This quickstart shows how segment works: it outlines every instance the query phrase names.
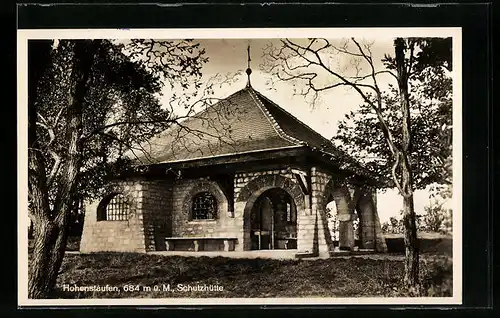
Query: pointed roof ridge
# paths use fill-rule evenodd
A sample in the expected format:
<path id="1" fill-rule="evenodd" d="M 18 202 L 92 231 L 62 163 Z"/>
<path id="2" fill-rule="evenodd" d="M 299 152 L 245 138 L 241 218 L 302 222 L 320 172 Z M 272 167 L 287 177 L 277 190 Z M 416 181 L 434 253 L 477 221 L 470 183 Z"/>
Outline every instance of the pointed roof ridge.
<path id="1" fill-rule="evenodd" d="M 168 127 L 140 145 L 140 149 L 137 154 L 131 150 L 127 152 L 126 156 L 132 159 L 137 165 L 190 160 L 200 158 L 206 158 L 225 155 L 234 155 L 242 153 L 300 146 L 299 141 L 288 137 L 282 132 L 263 106 L 259 105 L 259 98 L 251 93 L 252 87 L 244 87 L 231 94 L 220 98 L 212 104 L 205 107 L 201 110 L 182 120 L 182 127 L 175 125 Z M 197 133 L 191 135 L 190 130 Z M 206 131 L 206 135 L 202 135 L 202 131 Z M 179 135 L 179 129 L 184 131 Z"/>
<path id="2" fill-rule="evenodd" d="M 250 86 L 246 86 L 244 90 L 248 91 L 248 92 L 256 104 L 261 110 L 269 121 L 276 132 L 280 137 L 287 141 L 297 145 L 304 145 L 305 142 L 291 136 L 286 133 L 281 127 L 278 122 L 269 111 L 265 106 L 260 99 L 263 95 Z"/>
<path id="3" fill-rule="evenodd" d="M 265 99 L 275 107 L 286 114 L 292 118 L 304 127 L 314 134 L 328 142 L 331 143 L 331 141 L 317 132 L 308 125 L 289 112 L 283 108 L 266 96 L 258 91 L 252 88 L 255 93 L 261 98 Z"/>
<path id="4" fill-rule="evenodd" d="M 266 111 L 272 119 L 274 124 L 285 135 L 289 138 L 293 140 L 301 145 L 305 145 L 309 146 L 313 148 L 317 148 L 325 152 L 329 152 L 334 155 L 338 155 L 343 153 L 333 144 L 333 142 L 314 130 L 308 125 L 289 112 L 283 108 L 266 96 L 252 87 L 249 88 L 256 94 L 259 99 L 263 99 L 268 102 L 271 106 L 275 108 L 279 111 L 283 113 L 298 124 L 303 128 L 304 128 L 316 138 L 318 138 L 318 142 L 321 141 L 319 145 L 315 144 L 311 144 L 307 141 L 302 139 L 299 137 L 291 136 L 291 134 L 285 132 L 281 126 L 280 121 L 275 118 L 271 113 L 267 107 L 259 100 L 259 101 L 266 110 Z"/>
<path id="5" fill-rule="evenodd" d="M 324 154 L 327 155 L 334 157 L 343 161 L 340 165 L 341 168 L 346 168 L 346 163 L 351 169 L 355 169 L 358 173 L 362 173 L 366 174 L 366 168 L 355 159 L 347 154 L 346 152 L 339 149 L 337 147 L 333 142 L 320 134 L 303 122 L 267 97 L 263 94 L 251 87 L 246 89 L 250 89 L 259 99 L 260 106 L 264 108 L 267 115 L 272 119 L 271 123 L 289 140 L 294 140 L 295 144 L 308 146 L 315 150 L 315 149 Z M 293 131 L 286 132 L 283 126 L 288 119 L 292 120 L 291 125 L 298 129 L 297 124 L 302 128 L 306 129 L 310 136 L 297 132 L 289 133 Z M 283 118 L 277 119 L 277 113 L 273 114 L 269 109 L 269 105 L 289 118 Z M 262 99 L 268 103 L 268 106 L 264 105 L 260 99 Z"/>
<path id="6" fill-rule="evenodd" d="M 131 150 L 137 164 L 146 164 L 179 162 L 225 156 L 231 156 L 246 153 L 300 147 L 307 147 L 334 163 L 342 169 L 354 169 L 357 173 L 366 174 L 364 167 L 352 157 L 335 146 L 332 141 L 327 139 L 267 97 L 250 86 L 245 87 L 233 93 L 183 120 L 183 125 L 190 130 L 207 132 L 206 139 L 200 140 L 188 133 L 178 134 L 179 127 L 172 125 L 142 144 L 140 148 L 150 149 L 145 153 L 137 155 Z M 226 131 L 216 139 L 213 135 L 222 131 Z M 221 143 L 220 138 L 229 138 L 227 143 Z M 225 113 L 224 106 L 233 111 Z"/>
<path id="7" fill-rule="evenodd" d="M 180 122 L 188 121 L 196 118 L 205 113 L 211 109 L 215 107 L 220 103 L 233 97 L 249 88 L 245 87 L 224 97 L 221 97 L 214 103 L 205 107 L 205 108 L 193 114 L 192 115 L 182 119 Z M 158 133 L 157 135 L 152 138 L 157 137 L 158 137 L 163 134 L 174 128 L 175 127 L 171 126 L 167 128 Z"/>

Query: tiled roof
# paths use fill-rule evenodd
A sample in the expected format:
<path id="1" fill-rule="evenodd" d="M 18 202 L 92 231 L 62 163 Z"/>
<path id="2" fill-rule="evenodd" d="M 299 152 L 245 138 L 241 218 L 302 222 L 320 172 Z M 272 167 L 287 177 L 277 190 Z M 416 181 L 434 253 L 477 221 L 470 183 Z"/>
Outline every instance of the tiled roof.
<path id="1" fill-rule="evenodd" d="M 285 135 L 299 143 L 307 145 L 313 148 L 320 149 L 335 155 L 339 154 L 339 152 L 333 144 L 328 140 L 279 106 L 260 93 L 252 89 L 252 92 L 258 99 L 261 106 L 266 112 L 270 118 L 270 119 Z"/>
<path id="2" fill-rule="evenodd" d="M 130 156 L 141 164 L 161 163 L 241 153 L 245 152 L 294 146 L 297 144 L 278 133 L 275 126 L 258 103 L 255 94 L 252 94 L 253 89 L 245 88 L 220 101 L 201 112 L 183 121 L 178 125 L 174 125 L 142 145 L 147 155 L 142 154 L 137 158 Z"/>
<path id="3" fill-rule="evenodd" d="M 307 146 L 331 157 L 333 164 L 348 170 L 357 170 L 362 167 L 349 156 L 339 150 L 328 140 L 248 85 L 247 87 L 209 107 L 205 110 L 166 130 L 143 145 L 144 150 L 148 155 L 143 154 L 138 158 L 128 155 L 139 164 L 166 163 L 249 152 L 285 148 Z"/>

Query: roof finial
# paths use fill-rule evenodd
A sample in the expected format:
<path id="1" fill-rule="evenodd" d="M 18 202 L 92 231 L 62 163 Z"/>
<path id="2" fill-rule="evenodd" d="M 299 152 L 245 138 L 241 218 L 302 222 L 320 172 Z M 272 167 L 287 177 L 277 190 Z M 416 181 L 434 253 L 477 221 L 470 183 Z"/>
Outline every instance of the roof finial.
<path id="1" fill-rule="evenodd" d="M 247 65 L 246 73 L 248 77 L 247 83 L 247 87 L 249 87 L 251 86 L 250 81 L 250 76 L 252 72 L 251 68 L 250 67 L 250 63 L 251 59 L 250 54 L 250 44 L 248 44 L 247 50 L 247 54 L 248 58 Z"/>

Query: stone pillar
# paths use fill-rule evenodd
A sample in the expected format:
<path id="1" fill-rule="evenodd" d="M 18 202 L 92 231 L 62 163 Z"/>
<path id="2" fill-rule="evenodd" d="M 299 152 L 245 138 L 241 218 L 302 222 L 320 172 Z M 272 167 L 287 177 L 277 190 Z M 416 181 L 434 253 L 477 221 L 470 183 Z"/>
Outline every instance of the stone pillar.
<path id="1" fill-rule="evenodd" d="M 383 235 L 376 207 L 376 190 L 370 191 L 365 190 L 362 194 L 358 202 L 358 206 L 360 214 L 361 240 L 361 248 L 368 249 L 374 249 L 381 252 L 386 252 L 387 250 L 385 239 Z"/>
<path id="2" fill-rule="evenodd" d="M 363 193 L 358 203 L 360 218 L 361 248 L 366 249 L 375 249 L 375 229 L 374 210 L 374 206 L 369 193 Z"/>
<path id="3" fill-rule="evenodd" d="M 297 224 L 297 247 L 299 253 L 317 253 L 317 234 L 315 240 L 316 221 L 315 216 L 318 205 L 318 189 L 320 186 L 320 181 L 315 172 L 315 168 L 312 168 L 311 177 L 311 194 L 304 197 L 305 209 L 302 211 L 298 211 Z"/>
<path id="4" fill-rule="evenodd" d="M 301 253 L 312 253 L 321 256 L 328 256 L 333 249 L 333 245 L 328 228 L 325 208 L 326 204 L 324 196 L 325 188 L 331 177 L 327 174 L 322 172 L 315 167 L 311 167 L 311 202 L 310 209 L 306 203 L 304 211 L 299 215 L 298 222 L 298 251 Z"/>
<path id="5" fill-rule="evenodd" d="M 362 249 L 374 249 L 375 245 L 375 233 L 374 228 L 373 207 L 372 202 L 367 197 L 365 193 L 360 199 L 358 204 L 360 216 L 360 228 L 361 240 L 360 244 Z"/>
<path id="6" fill-rule="evenodd" d="M 245 216 L 245 210 L 246 202 L 234 202 L 234 212 L 235 218 L 240 219 L 240 222 L 242 230 L 238 236 L 238 243 L 235 248 L 235 251 L 244 251 L 251 250 L 251 236 L 250 229 L 251 231 L 250 224 L 250 214 L 247 216 Z"/>
<path id="7" fill-rule="evenodd" d="M 337 191 L 338 195 L 342 194 L 342 196 L 338 196 L 335 198 L 337 209 L 337 217 L 339 221 L 339 250 L 353 250 L 355 243 L 354 231 L 353 224 L 352 216 L 353 214 L 351 210 L 349 205 L 350 199 L 347 191 Z"/>
<path id="8" fill-rule="evenodd" d="M 312 217 L 311 200 L 311 195 L 304 195 L 304 210 L 297 209 L 297 248 L 299 253 L 313 253 L 313 244 L 314 222 Z"/>

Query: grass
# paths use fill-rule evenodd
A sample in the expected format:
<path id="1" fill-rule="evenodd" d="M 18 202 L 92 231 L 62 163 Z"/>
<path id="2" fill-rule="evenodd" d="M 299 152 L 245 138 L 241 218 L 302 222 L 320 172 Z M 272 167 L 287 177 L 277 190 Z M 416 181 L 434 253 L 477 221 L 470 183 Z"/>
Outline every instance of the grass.
<path id="1" fill-rule="evenodd" d="M 132 253 L 112 253 L 66 254 L 57 283 L 57 293 L 54 297 L 63 298 L 127 298 L 214 297 L 218 298 L 245 297 L 386 297 L 423 296 L 452 296 L 452 281 L 451 238 L 443 236 L 422 237 L 420 241 L 421 261 L 420 266 L 421 290 L 410 295 L 402 285 L 404 244 L 401 236 L 391 235 L 386 238 L 389 255 L 400 255 L 401 257 L 386 257 L 382 256 L 339 258 L 303 260 L 239 259 L 224 258 L 167 256 Z M 71 291 L 63 290 L 63 286 L 106 286 L 117 287 L 120 291 Z M 198 285 L 215 285 L 223 288 L 218 291 L 176 290 L 178 284 L 194 287 Z M 70 239 L 69 250 L 77 250 L 78 239 Z M 170 285 L 171 291 L 164 291 L 163 286 Z M 126 287 L 133 286 L 130 291 L 125 291 Z"/>
<path id="2" fill-rule="evenodd" d="M 235 259 L 225 258 L 167 256 L 145 254 L 125 253 L 97 253 L 93 254 L 70 254 L 66 256 L 58 280 L 58 298 L 131 298 L 206 297 L 383 297 L 409 296 L 403 287 L 401 278 L 405 269 L 402 260 L 376 259 L 356 257 L 307 260 Z M 452 268 L 451 260 L 447 257 L 432 256 L 423 258 L 421 264 L 421 275 L 423 286 L 420 296 L 451 296 Z M 69 292 L 63 290 L 63 285 L 76 286 L 108 285 L 119 288 L 120 291 L 96 292 Z M 222 287 L 222 291 L 175 290 L 179 283 L 186 286 L 207 285 L 216 285 Z M 137 286 L 137 290 L 125 291 L 125 286 Z M 170 285 L 172 291 L 163 291 L 163 286 Z M 160 290 L 155 292 L 155 285 Z"/>

